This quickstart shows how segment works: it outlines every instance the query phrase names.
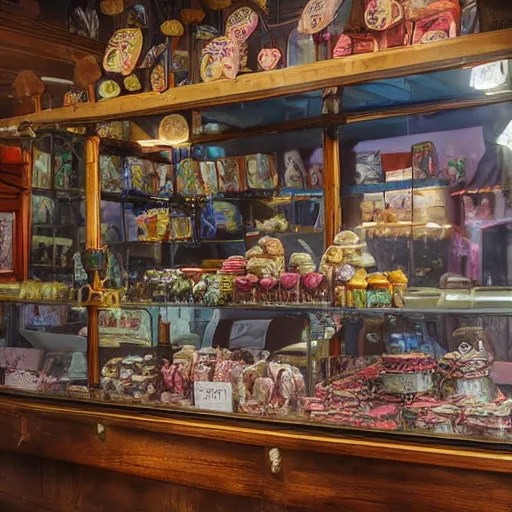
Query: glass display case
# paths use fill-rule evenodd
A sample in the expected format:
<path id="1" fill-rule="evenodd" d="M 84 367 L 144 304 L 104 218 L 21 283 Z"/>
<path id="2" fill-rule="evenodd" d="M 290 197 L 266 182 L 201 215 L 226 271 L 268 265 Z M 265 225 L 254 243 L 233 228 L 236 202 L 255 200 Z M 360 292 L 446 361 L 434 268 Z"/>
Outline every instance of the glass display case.
<path id="1" fill-rule="evenodd" d="M 84 145 L 83 138 L 64 131 L 42 131 L 32 143 L 32 229 L 30 263 L 30 278 L 44 281 L 56 281 L 73 285 L 74 281 L 73 265 L 74 255 L 83 251 L 85 242 L 85 188 Z"/>
<path id="2" fill-rule="evenodd" d="M 52 253 L 52 277 L 45 280 L 32 264 L 34 279 L 2 291 L 11 298 L 3 304 L 4 387 L 140 408 L 218 415 L 341 431 L 446 437 L 450 439 L 506 443 L 512 439 L 512 361 L 510 321 L 512 298 L 510 259 L 510 97 L 508 91 L 474 87 L 478 70 L 468 68 L 350 86 L 341 91 L 331 89 L 277 98 L 133 120 L 132 135 L 142 142 L 97 140 L 98 153 L 87 156 L 84 177 L 56 179 L 77 154 L 58 145 L 46 150 L 47 134 L 34 142 L 37 191 L 52 187 L 52 198 L 59 197 L 58 179 L 86 190 L 87 209 L 74 208 L 71 278 L 62 278 L 54 267 L 59 256 Z M 170 128 L 177 139 L 184 125 L 191 132 L 180 142 L 149 139 Z M 13 376 L 26 371 L 30 386 L 12 384 Z M 30 369 L 18 365 L 26 354 L 34 354 Z M 40 167 L 48 169 L 59 160 L 46 182 Z M 340 212 L 329 201 L 339 192 Z M 63 225 L 52 229 L 55 244 Z M 149 141 L 141 141 L 141 126 Z"/>
<path id="3" fill-rule="evenodd" d="M 19 392 L 42 393 L 60 396 L 71 396 L 87 384 L 87 309 L 61 301 L 14 301 L 3 301 L 0 305 L 0 371 L 2 385 Z"/>

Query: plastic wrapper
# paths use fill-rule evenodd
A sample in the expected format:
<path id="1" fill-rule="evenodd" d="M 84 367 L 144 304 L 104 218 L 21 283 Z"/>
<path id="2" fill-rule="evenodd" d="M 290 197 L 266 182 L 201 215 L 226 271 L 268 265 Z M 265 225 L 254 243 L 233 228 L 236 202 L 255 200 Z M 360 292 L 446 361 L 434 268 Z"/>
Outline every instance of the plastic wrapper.
<path id="1" fill-rule="evenodd" d="M 244 276 L 239 276 L 235 278 L 235 301 L 238 303 L 256 303 L 258 300 L 258 286 L 259 280 L 257 276 L 253 274 L 248 274 Z"/>
<path id="2" fill-rule="evenodd" d="M 162 376 L 159 365 L 152 354 L 148 354 L 144 356 L 129 356 L 125 358 L 114 358 L 108 361 L 103 367 L 101 373 L 101 387 L 106 397 L 115 400 L 141 402 L 145 402 L 158 399 L 158 392 L 162 386 Z"/>
<path id="3" fill-rule="evenodd" d="M 382 170 L 381 157 L 379 152 L 362 152 L 356 154 L 356 164 L 355 181 L 357 185 L 373 183 L 380 183 L 384 181 L 384 175 Z"/>

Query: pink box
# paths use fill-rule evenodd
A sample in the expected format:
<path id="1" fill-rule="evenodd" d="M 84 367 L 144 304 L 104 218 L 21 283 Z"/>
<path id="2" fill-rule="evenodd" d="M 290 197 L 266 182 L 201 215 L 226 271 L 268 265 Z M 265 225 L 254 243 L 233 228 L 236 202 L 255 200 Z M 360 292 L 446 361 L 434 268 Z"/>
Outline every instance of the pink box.
<path id="1" fill-rule="evenodd" d="M 0 368 L 14 368 L 22 370 L 38 370 L 42 366 L 44 355 L 44 350 L 40 349 L 24 348 L 0 347 Z"/>

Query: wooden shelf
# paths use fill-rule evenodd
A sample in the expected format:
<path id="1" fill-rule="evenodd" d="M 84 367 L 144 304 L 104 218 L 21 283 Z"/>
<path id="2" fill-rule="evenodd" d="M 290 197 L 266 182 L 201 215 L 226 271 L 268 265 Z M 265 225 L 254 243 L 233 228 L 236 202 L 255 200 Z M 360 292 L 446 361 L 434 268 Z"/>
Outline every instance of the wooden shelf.
<path id="1" fill-rule="evenodd" d="M 148 93 L 126 96 L 94 104 L 78 105 L 74 108 L 61 108 L 21 117 L 0 120 L 0 127 L 18 126 L 25 119 L 37 125 L 58 123 L 79 124 L 117 119 L 126 119 L 134 116 L 160 114 L 237 102 L 258 100 L 338 86 L 346 86 L 369 81 L 448 69 L 512 57 L 512 29 L 497 31 L 460 37 L 441 42 L 412 46 L 331 60 L 277 70 L 243 75 L 233 80 L 223 80 L 180 87 L 171 89 L 162 94 Z"/>
<path id="2" fill-rule="evenodd" d="M 431 179 L 412 179 L 382 183 L 377 183 L 367 184 L 348 186 L 343 188 L 343 195 L 362 195 L 366 193 L 371 193 L 391 191 L 428 188 L 433 187 L 447 187 L 449 184 L 449 179 L 441 178 L 435 178 Z"/>

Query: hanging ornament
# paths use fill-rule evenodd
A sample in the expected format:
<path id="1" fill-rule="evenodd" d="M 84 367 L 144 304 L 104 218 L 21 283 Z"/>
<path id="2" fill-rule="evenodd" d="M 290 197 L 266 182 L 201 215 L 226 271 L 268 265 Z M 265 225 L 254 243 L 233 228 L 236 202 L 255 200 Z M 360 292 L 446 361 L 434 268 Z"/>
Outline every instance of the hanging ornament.
<path id="1" fill-rule="evenodd" d="M 101 98 L 106 99 L 111 99 L 116 97 L 120 95 L 121 91 L 119 84 L 114 80 L 108 79 L 110 80 L 104 80 L 99 84 L 98 89 L 98 93 Z"/>
<path id="2" fill-rule="evenodd" d="M 189 127 L 185 118 L 179 114 L 172 114 L 163 118 L 159 126 L 159 138 L 164 140 L 174 145 L 177 145 L 186 142 L 189 138 Z"/>

